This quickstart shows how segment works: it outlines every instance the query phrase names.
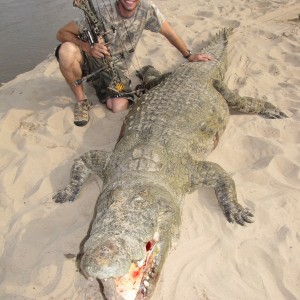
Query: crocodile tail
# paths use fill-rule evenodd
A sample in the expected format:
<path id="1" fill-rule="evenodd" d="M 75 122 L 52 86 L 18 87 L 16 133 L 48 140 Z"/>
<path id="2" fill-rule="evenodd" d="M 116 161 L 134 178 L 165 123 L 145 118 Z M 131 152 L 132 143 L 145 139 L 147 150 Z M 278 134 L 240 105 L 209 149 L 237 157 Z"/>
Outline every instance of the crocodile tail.
<path id="1" fill-rule="evenodd" d="M 205 53 L 210 52 L 214 52 L 216 47 L 226 46 L 227 45 L 229 36 L 233 33 L 234 28 L 232 27 L 227 27 L 229 28 L 224 28 L 222 29 L 209 40 L 209 44 L 204 48 L 203 48 L 201 52 Z"/>
<path id="2" fill-rule="evenodd" d="M 214 63 L 218 66 L 217 68 L 218 72 L 217 70 L 218 75 L 216 75 L 217 77 L 218 78 L 222 80 L 227 69 L 227 49 L 228 39 L 231 34 L 232 34 L 234 28 L 230 27 L 231 28 L 224 28 L 211 38 L 208 45 L 200 52 L 205 53 L 211 54 L 214 58 Z"/>

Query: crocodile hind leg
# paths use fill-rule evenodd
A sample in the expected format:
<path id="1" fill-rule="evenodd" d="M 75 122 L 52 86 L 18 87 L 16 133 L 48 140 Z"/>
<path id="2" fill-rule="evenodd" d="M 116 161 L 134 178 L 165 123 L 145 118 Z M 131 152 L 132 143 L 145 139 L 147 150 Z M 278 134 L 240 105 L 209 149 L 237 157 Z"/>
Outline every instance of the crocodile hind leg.
<path id="1" fill-rule="evenodd" d="M 236 110 L 240 112 L 252 114 L 258 114 L 266 118 L 273 119 L 278 119 L 287 117 L 287 115 L 279 110 L 279 109 L 272 104 L 268 102 L 260 100 L 250 97 L 240 97 L 237 93 L 230 91 L 226 84 L 219 80 L 214 80 L 213 85 L 218 92 L 222 95 L 228 104 L 229 107 Z"/>
<path id="2" fill-rule="evenodd" d="M 53 196 L 53 200 L 57 203 L 71 202 L 75 200 L 78 196 L 82 187 L 84 184 L 92 174 L 96 174 L 102 178 L 103 176 L 103 170 L 105 166 L 109 153 L 102 151 L 94 150 L 86 153 L 82 155 L 82 156 L 75 160 L 71 170 L 71 176 L 70 183 L 63 189 L 59 191 Z"/>
<path id="3" fill-rule="evenodd" d="M 243 226 L 246 222 L 251 223 L 254 221 L 250 218 L 254 216 L 249 210 L 238 203 L 236 193 L 235 184 L 233 180 L 220 166 L 216 164 L 211 162 L 202 161 L 197 164 L 196 163 L 194 171 L 191 177 L 191 186 L 192 190 L 200 186 L 213 187 L 215 191 L 219 204 L 223 211 L 227 219 L 231 223 L 237 223 Z"/>

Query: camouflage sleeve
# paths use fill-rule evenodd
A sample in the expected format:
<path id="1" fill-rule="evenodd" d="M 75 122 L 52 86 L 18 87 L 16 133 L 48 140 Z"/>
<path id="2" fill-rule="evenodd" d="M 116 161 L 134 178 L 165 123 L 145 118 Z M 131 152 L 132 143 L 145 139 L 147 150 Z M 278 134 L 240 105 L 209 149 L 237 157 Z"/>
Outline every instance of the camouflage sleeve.
<path id="1" fill-rule="evenodd" d="M 145 25 L 145 29 L 154 32 L 159 32 L 163 22 L 166 20 L 155 4 L 150 1 L 149 0 L 150 8 L 148 13 L 148 17 Z"/>
<path id="2" fill-rule="evenodd" d="M 75 19 L 74 20 L 74 21 L 77 25 L 79 27 L 79 31 L 82 32 L 84 28 L 88 28 L 88 24 L 84 15 L 81 15 L 79 18 Z"/>

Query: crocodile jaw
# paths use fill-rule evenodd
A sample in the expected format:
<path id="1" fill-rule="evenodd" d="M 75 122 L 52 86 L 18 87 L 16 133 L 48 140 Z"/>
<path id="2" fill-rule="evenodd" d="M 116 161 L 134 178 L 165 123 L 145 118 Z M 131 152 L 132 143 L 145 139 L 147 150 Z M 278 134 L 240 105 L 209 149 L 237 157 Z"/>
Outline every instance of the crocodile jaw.
<path id="1" fill-rule="evenodd" d="M 158 240 L 155 235 L 153 239 L 146 244 L 146 256 L 142 260 L 132 263 L 130 267 L 128 272 L 123 276 L 115 279 L 116 289 L 117 293 L 127 300 L 146 299 L 154 290 L 157 279 L 159 274 L 158 269 L 159 256 L 161 256 L 161 248 Z"/>
<path id="2" fill-rule="evenodd" d="M 128 257 L 123 259 L 119 257 L 112 260 L 109 254 L 106 259 L 103 254 L 99 257 L 99 249 L 84 254 L 81 263 L 82 269 L 85 275 L 89 278 L 97 278 L 102 282 L 105 296 L 109 299 L 115 298 L 116 299 L 133 300 L 146 299 L 153 293 L 159 274 L 163 260 L 160 259 L 165 257 L 165 247 L 161 247 L 164 243 L 159 241 L 159 235 L 156 231 L 152 240 L 148 241 L 144 246 L 146 251 L 142 259 L 129 262 Z M 113 250 L 117 253 L 119 248 L 115 247 Z M 98 250 L 98 256 L 94 252 Z"/>

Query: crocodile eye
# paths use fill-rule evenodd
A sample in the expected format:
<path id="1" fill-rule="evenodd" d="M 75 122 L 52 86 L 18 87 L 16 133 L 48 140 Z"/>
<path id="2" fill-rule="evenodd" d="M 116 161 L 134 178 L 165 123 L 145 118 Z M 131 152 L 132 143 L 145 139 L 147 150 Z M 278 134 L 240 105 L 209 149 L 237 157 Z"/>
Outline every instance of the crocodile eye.
<path id="1" fill-rule="evenodd" d="M 130 202 L 130 205 L 134 207 L 141 208 L 145 207 L 147 204 L 144 198 L 143 198 L 139 195 L 137 195 L 133 197 Z"/>

